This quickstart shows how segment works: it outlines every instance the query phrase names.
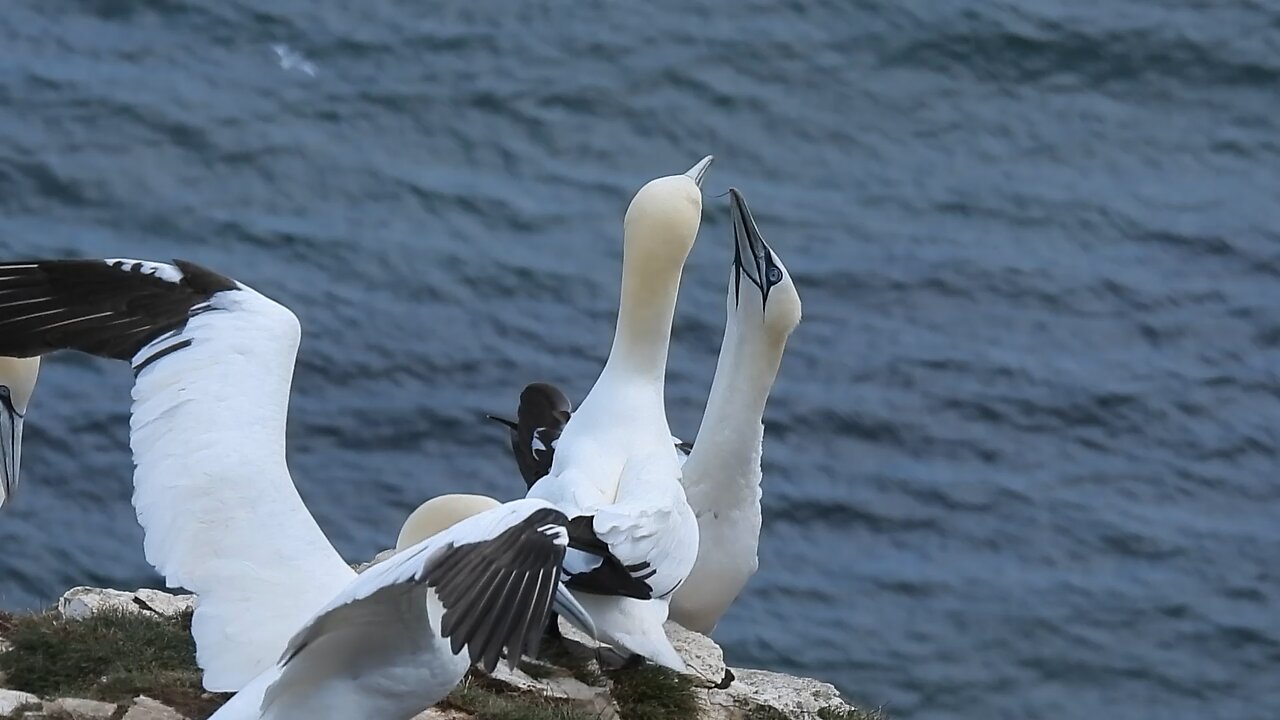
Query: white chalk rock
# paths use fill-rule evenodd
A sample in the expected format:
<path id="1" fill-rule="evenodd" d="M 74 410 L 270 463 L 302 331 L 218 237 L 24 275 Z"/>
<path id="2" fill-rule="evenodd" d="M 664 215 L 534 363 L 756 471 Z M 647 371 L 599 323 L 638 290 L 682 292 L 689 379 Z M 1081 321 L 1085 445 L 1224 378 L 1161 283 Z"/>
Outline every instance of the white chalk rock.
<path id="1" fill-rule="evenodd" d="M 161 615 L 170 616 L 193 611 L 195 604 L 195 595 L 175 595 L 155 589 L 140 589 L 133 593 L 133 602 L 141 608 Z"/>
<path id="2" fill-rule="evenodd" d="M 461 710 L 432 707 L 413 717 L 412 720 L 470 720 L 471 715 Z"/>
<path id="3" fill-rule="evenodd" d="M 123 717 L 123 720 L 188 720 L 175 710 L 155 700 L 145 696 L 138 696 Z"/>
<path id="4" fill-rule="evenodd" d="M 668 621 L 663 627 L 674 648 L 685 662 L 687 667 L 686 674 L 694 678 L 695 684 L 704 687 L 713 687 L 718 685 L 725 679 L 726 666 L 722 649 L 709 637 L 687 629 L 673 621 Z"/>
<path id="5" fill-rule="evenodd" d="M 819 710 L 852 710 L 833 685 L 815 679 L 798 677 L 761 670 L 734 668 L 735 679 L 726 690 L 712 692 L 711 703 L 721 705 L 723 699 L 715 696 L 727 696 L 735 705 L 760 705 L 773 708 L 792 718 L 814 718 Z"/>
<path id="6" fill-rule="evenodd" d="M 59 698 L 45 704 L 45 711 L 59 711 L 68 715 L 76 720 L 108 720 L 113 717 L 117 709 L 115 704 L 93 700 L 77 698 Z"/>
<path id="7" fill-rule="evenodd" d="M 40 705 L 40 699 L 36 696 L 29 693 L 14 690 L 0 689 L 0 716 L 5 716 L 14 712 L 17 708 L 33 704 Z"/>
<path id="8" fill-rule="evenodd" d="M 159 590 L 147 589 L 131 592 L 80 586 L 67 591 L 58 601 L 57 608 L 62 616 L 69 619 L 82 619 L 96 613 L 108 610 L 166 615 L 172 615 L 194 609 L 195 599 L 193 595 L 176 596 Z"/>

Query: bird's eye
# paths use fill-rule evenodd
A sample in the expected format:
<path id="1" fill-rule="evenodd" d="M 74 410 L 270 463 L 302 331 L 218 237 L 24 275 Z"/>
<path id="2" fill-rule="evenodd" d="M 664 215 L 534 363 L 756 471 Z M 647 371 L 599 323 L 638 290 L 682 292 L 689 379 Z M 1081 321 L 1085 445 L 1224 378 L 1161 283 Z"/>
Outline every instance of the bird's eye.
<path id="1" fill-rule="evenodd" d="M 782 277 L 782 271 L 777 267 L 769 267 L 767 274 L 767 279 L 770 284 L 775 284 L 781 281 Z"/>

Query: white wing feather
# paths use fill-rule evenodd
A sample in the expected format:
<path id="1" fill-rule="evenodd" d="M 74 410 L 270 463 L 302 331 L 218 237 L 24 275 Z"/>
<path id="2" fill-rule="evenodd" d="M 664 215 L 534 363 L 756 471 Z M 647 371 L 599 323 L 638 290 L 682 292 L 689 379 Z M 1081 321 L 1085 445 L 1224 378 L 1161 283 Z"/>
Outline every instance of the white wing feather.
<path id="1" fill-rule="evenodd" d="M 134 385 L 130 441 L 136 466 L 134 504 L 145 535 L 145 555 L 173 587 L 185 587 L 199 596 L 192 627 L 207 690 L 235 691 L 276 662 L 292 634 L 355 576 L 326 538 L 296 492 L 285 461 L 285 432 L 288 402 L 300 328 L 294 313 L 243 285 L 241 290 L 220 292 L 210 300 L 210 309 L 193 317 L 179 333 L 159 339 L 135 355 L 135 367 L 159 348 L 189 339 L 190 344 L 142 368 Z"/>
<path id="2" fill-rule="evenodd" d="M 634 500 L 613 504 L 596 510 L 592 526 L 597 536 L 608 545 L 613 554 L 625 565 L 649 564 L 647 569 L 657 571 L 646 580 L 656 597 L 665 597 L 675 590 L 690 572 L 696 559 L 699 540 L 696 520 L 686 503 L 668 504 Z"/>

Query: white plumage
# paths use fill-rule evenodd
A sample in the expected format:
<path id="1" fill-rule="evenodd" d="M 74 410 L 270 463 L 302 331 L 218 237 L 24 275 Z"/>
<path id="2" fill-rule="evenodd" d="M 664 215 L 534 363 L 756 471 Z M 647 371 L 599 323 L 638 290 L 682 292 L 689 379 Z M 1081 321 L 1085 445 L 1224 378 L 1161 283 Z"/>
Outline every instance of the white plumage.
<path id="1" fill-rule="evenodd" d="M 728 286 L 726 327 L 712 385 L 696 441 L 683 468 L 682 481 L 698 521 L 700 540 L 697 560 L 685 583 L 673 594 L 670 616 L 686 628 L 709 634 L 758 567 L 758 545 L 761 526 L 761 461 L 764 407 L 777 374 L 788 337 L 801 320 L 801 302 L 791 277 L 779 258 L 763 240 L 740 193 L 730 189 L 735 258 Z"/>
<path id="2" fill-rule="evenodd" d="M 224 718 L 308 718 L 326 716 L 374 720 L 409 718 L 440 698 L 460 680 L 470 660 L 491 668 L 505 649 L 511 662 L 537 643 L 552 605 L 580 626 L 593 631 L 589 616 L 558 583 L 568 539 L 567 517 L 544 501 L 525 499 L 483 511 L 358 577 L 339 557 L 299 498 L 285 463 L 284 432 L 299 326 L 291 311 L 243 285 L 192 264 L 113 260 L 0 265 L 0 321 L 11 329 L 0 337 L 0 355 L 29 357 L 65 348 L 130 361 L 136 373 L 130 438 L 136 465 L 134 503 L 145 534 L 145 553 L 171 586 L 187 587 L 198 595 L 192 630 L 208 690 L 243 690 L 218 716 Z M 401 535 L 409 543 L 417 527 L 442 527 L 485 508 L 473 503 L 464 508 L 432 505 L 448 519 L 423 518 Z"/>
<path id="3" fill-rule="evenodd" d="M 557 441 L 550 472 L 533 485 L 528 496 L 547 499 L 572 517 L 586 516 L 594 533 L 621 565 L 613 568 L 571 549 L 566 559 L 567 584 L 588 610 L 604 642 L 678 670 L 685 667 L 663 632 L 669 596 L 684 580 L 696 559 L 698 535 L 696 520 L 680 484 L 680 469 L 665 413 L 663 387 L 672 319 L 683 265 L 695 239 L 701 216 L 701 194 L 698 184 L 710 161 L 709 156 L 685 174 L 652 180 L 635 195 L 624 220 L 624 249 L 622 291 L 615 337 L 606 366 Z M 640 583 L 644 592 L 627 594 L 621 588 Z"/>
<path id="4" fill-rule="evenodd" d="M 463 677 L 469 665 L 467 654 L 458 654 L 441 632 L 454 612 L 431 585 L 433 578 L 449 568 L 448 554 L 458 548 L 491 542 L 532 519 L 525 535 L 539 535 L 560 551 L 534 573 L 514 577 L 515 598 L 524 595 L 520 589 L 542 588 L 547 602 L 558 585 L 558 562 L 568 541 L 563 515 L 545 503 L 526 499 L 500 505 L 468 518 L 396 554 L 357 576 L 293 635 L 279 661 L 256 678 L 212 717 L 218 720 L 305 720 L 324 716 L 356 720 L 393 720 L 411 717 L 446 696 Z M 545 611 L 517 618 L 522 626 L 507 625 L 507 630 L 536 643 L 546 617 Z M 557 590 L 560 609 L 570 611 L 578 623 L 585 619 L 584 611 L 563 590 Z M 538 513 L 557 516 L 558 522 L 541 523 Z M 455 501 L 456 495 L 437 499 Z M 451 512 L 438 505 L 433 510 Z"/>
<path id="5" fill-rule="evenodd" d="M 299 497 L 285 462 L 285 431 L 293 368 L 300 337 L 300 324 L 289 309 L 242 285 L 238 291 L 218 292 L 209 301 L 211 312 L 198 314 L 176 333 L 166 334 L 141 349 L 132 361 L 135 367 L 165 348 L 189 340 L 191 345 L 141 369 L 134 384 L 130 442 L 135 462 L 133 503 L 143 530 L 145 557 L 172 586 L 188 588 L 200 598 L 191 625 L 207 690 L 234 691 L 274 663 L 292 633 L 354 578 L 354 573 L 333 548 Z"/>

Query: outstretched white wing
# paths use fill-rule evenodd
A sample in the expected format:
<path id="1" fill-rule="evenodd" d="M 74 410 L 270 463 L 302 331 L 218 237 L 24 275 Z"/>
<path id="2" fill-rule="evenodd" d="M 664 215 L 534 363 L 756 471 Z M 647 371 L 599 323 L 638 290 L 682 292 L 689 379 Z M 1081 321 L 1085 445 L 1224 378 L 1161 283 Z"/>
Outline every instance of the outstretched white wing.
<path id="1" fill-rule="evenodd" d="M 524 499 L 484 511 L 373 566 L 353 580 L 291 639 L 279 665 L 279 676 L 265 692 L 262 708 L 265 716 L 287 707 L 286 717 L 295 717 L 319 688 L 352 681 L 369 691 L 383 693 L 376 684 L 360 682 L 360 678 L 385 675 L 414 666 L 419 674 L 410 681 L 434 703 L 450 691 L 472 662 L 491 672 L 504 652 L 511 667 L 525 654 L 535 654 L 552 607 L 590 624 L 585 611 L 559 584 L 559 574 L 568 540 L 565 515 L 544 502 Z"/>
<path id="2" fill-rule="evenodd" d="M 286 466 L 285 428 L 293 368 L 300 335 L 298 320 L 288 309 L 239 283 L 187 262 L 168 264 L 129 260 L 77 260 L 0 264 L 0 355 L 30 356 L 67 348 L 130 361 L 135 371 L 130 442 L 136 464 L 133 501 L 145 535 L 145 558 L 175 587 L 185 587 L 199 596 L 192 627 L 206 689 L 234 691 L 275 663 L 294 632 L 354 577 L 302 503 Z"/>

